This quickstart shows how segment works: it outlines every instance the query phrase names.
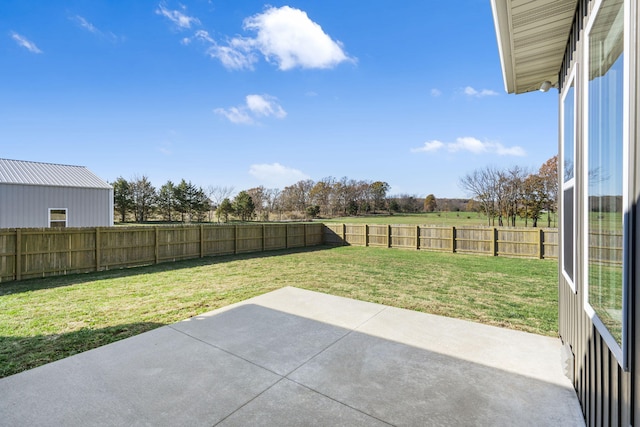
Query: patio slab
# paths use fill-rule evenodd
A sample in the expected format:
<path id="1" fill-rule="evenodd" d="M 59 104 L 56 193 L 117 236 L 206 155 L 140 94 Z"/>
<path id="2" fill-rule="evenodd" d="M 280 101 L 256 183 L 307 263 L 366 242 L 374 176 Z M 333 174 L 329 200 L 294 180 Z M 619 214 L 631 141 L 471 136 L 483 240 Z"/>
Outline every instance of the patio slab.
<path id="1" fill-rule="evenodd" d="M 54 425 L 77 426 L 102 425 L 191 425 L 196 426 L 285 425 L 377 425 L 584 426 L 581 410 L 571 384 L 560 372 L 560 340 L 288 287 L 0 380 L 0 425 Z"/>

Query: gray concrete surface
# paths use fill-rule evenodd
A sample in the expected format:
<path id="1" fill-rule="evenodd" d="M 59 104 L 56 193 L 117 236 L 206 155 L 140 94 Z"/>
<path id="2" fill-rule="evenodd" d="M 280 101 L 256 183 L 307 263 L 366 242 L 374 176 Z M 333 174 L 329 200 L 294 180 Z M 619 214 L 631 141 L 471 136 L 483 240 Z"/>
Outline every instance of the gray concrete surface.
<path id="1" fill-rule="evenodd" d="M 560 368 L 560 343 L 557 339 L 337 297 L 289 287 L 0 380 L 0 426 L 89 426 L 93 425 L 206 426 L 385 426 L 584 426 L 576 395 Z"/>

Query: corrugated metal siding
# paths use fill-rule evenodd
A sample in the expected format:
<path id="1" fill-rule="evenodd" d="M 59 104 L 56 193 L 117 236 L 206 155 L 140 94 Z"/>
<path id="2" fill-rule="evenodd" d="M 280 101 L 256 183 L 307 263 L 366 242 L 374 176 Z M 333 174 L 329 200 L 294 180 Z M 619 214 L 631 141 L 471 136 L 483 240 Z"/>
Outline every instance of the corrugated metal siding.
<path id="1" fill-rule="evenodd" d="M 578 210 L 575 215 L 578 219 L 576 236 L 577 241 L 576 262 L 576 291 L 575 295 L 559 270 L 559 333 L 563 342 L 570 345 L 574 356 L 574 386 L 581 403 L 587 426 L 632 426 L 636 417 L 635 412 L 636 377 L 635 368 L 626 372 L 621 369 L 616 359 L 586 313 L 584 307 L 583 242 L 584 228 L 582 211 Z M 588 0 L 580 0 L 578 9 L 560 76 L 564 84 L 575 62 L 581 67 L 583 59 L 583 29 L 594 3 Z M 583 144 L 582 124 L 585 112 L 579 100 L 576 116 L 578 120 L 576 170 L 582 170 Z M 577 200 L 583 200 L 584 195 L 582 185 L 576 184 Z M 636 329 L 632 338 L 634 348 L 638 330 Z M 632 317 L 636 317 L 634 303 Z M 581 85 L 582 76 L 579 74 L 580 81 L 577 87 Z M 562 229 L 558 235 L 562 239 Z M 583 95 L 578 91 L 579 99 Z"/>
<path id="2" fill-rule="evenodd" d="M 89 188 L 112 188 L 109 184 L 105 182 L 90 171 L 86 167 L 35 162 L 23 161 L 4 159 L 0 159 L 0 183 L 9 184 L 39 185 L 44 186 L 78 187 Z"/>
<path id="3" fill-rule="evenodd" d="M 0 183 L 0 228 L 49 227 L 49 208 L 67 208 L 67 227 L 82 227 L 113 226 L 113 191 L 112 187 L 99 189 L 85 188 L 50 187 L 45 186 L 4 184 Z"/>

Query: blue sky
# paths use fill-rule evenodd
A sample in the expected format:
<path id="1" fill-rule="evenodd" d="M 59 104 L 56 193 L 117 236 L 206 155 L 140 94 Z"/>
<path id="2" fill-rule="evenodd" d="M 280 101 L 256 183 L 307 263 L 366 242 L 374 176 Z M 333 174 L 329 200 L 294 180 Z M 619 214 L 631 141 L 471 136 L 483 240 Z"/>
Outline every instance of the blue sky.
<path id="1" fill-rule="evenodd" d="M 83 165 L 107 181 L 146 175 L 156 187 L 183 178 L 200 186 L 232 186 L 238 191 L 255 187 L 282 188 L 302 179 L 318 180 L 327 177 L 388 181 L 392 194 L 445 197 L 465 196 L 457 182 L 462 175 L 483 166 L 507 167 L 517 165 L 536 169 L 557 152 L 557 90 L 516 96 L 505 94 L 489 0 L 426 1 L 344 0 L 268 2 L 247 0 L 125 1 L 90 0 L 76 1 L 48 1 L 2 0 L 0 10 L 0 158 Z"/>

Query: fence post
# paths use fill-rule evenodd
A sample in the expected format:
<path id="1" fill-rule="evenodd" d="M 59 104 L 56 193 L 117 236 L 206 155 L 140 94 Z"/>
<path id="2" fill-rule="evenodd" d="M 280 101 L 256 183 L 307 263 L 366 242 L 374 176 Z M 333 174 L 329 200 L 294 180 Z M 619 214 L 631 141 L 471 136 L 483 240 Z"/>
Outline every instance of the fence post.
<path id="1" fill-rule="evenodd" d="M 205 241 L 204 238 L 204 226 L 202 223 L 200 226 L 200 258 L 203 258 L 204 256 Z"/>
<path id="2" fill-rule="evenodd" d="M 234 254 L 237 254 L 238 252 L 238 226 L 236 223 L 234 226 Z"/>
<path id="3" fill-rule="evenodd" d="M 288 249 L 289 247 L 289 224 L 285 224 L 285 248 Z"/>
<path id="4" fill-rule="evenodd" d="M 498 256 L 498 232 L 497 228 L 494 227 L 492 230 L 492 236 L 491 243 L 492 249 L 491 247 L 492 256 Z"/>
<path id="5" fill-rule="evenodd" d="M 387 234 L 387 247 L 390 248 L 392 247 L 392 229 L 391 225 L 388 225 Z"/>
<path id="6" fill-rule="evenodd" d="M 538 237 L 538 241 L 539 253 L 538 252 L 539 259 L 543 259 L 544 257 L 544 233 L 543 228 L 539 229 Z"/>
<path id="7" fill-rule="evenodd" d="M 304 247 L 307 247 L 307 223 L 303 224 L 304 238 Z"/>
<path id="8" fill-rule="evenodd" d="M 101 239 L 100 228 L 96 226 L 95 233 L 95 247 L 96 267 L 96 271 L 100 271 L 101 263 L 100 264 L 101 256 Z"/>
<path id="9" fill-rule="evenodd" d="M 366 224 L 364 226 L 364 246 L 367 247 L 369 246 L 369 226 L 370 225 Z"/>
<path id="10" fill-rule="evenodd" d="M 155 264 L 159 264 L 159 229 L 156 225 L 156 227 L 154 227 L 154 235 L 155 239 L 154 246 L 154 255 L 155 261 L 154 259 Z"/>
<path id="11" fill-rule="evenodd" d="M 420 248 L 420 227 L 418 224 L 416 227 L 416 250 L 419 250 Z"/>
<path id="12" fill-rule="evenodd" d="M 343 223 L 342 226 L 342 244 L 345 245 L 347 244 L 346 235 L 346 224 Z"/>
<path id="13" fill-rule="evenodd" d="M 265 231 L 266 229 L 266 225 L 264 224 L 262 224 L 262 252 L 266 251 L 265 250 L 266 245 L 265 243 L 266 235 Z"/>
<path id="14" fill-rule="evenodd" d="M 453 226 L 451 228 L 451 252 L 454 253 L 456 252 L 456 228 L 457 227 Z"/>
<path id="15" fill-rule="evenodd" d="M 21 242 L 22 238 L 20 229 L 16 229 L 16 235 L 15 266 L 15 276 L 17 281 L 21 280 L 21 271 L 22 267 L 21 256 L 22 256 L 21 251 Z"/>

